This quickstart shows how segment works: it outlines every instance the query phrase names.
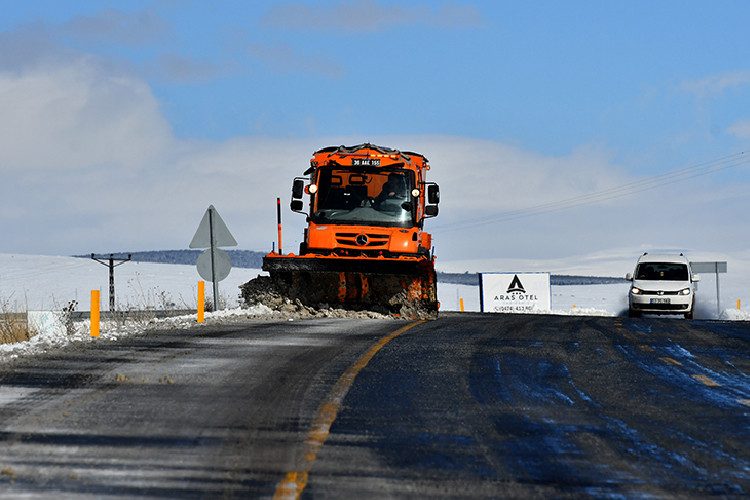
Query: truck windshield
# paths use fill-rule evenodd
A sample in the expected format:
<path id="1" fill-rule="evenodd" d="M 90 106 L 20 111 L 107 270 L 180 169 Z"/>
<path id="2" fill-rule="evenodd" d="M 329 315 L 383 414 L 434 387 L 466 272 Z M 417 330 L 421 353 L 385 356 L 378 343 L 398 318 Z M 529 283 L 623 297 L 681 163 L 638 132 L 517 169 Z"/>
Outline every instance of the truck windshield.
<path id="1" fill-rule="evenodd" d="M 414 211 L 411 193 L 414 185 L 411 172 L 400 170 L 375 169 L 354 171 L 346 169 L 332 167 L 319 170 L 317 181 L 318 188 L 312 218 L 315 223 L 331 223 L 404 227 L 413 227 Z"/>
<path id="2" fill-rule="evenodd" d="M 688 270 L 686 264 L 673 263 L 649 262 L 639 264 L 636 271 L 636 279 L 641 280 L 685 281 L 688 281 Z"/>

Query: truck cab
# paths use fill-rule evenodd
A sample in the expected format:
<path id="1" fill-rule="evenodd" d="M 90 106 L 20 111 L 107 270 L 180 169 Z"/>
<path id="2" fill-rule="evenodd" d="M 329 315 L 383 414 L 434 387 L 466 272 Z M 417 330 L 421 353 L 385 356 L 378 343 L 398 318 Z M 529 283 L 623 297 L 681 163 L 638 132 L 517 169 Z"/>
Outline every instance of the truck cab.
<path id="1" fill-rule="evenodd" d="M 431 236 L 422 230 L 424 220 L 438 214 L 439 190 L 437 184 L 425 182 L 425 174 L 429 167 L 427 159 L 416 153 L 407 153 L 369 144 L 356 146 L 323 148 L 314 154 L 307 178 L 296 178 L 293 187 L 291 209 L 308 215 L 308 226 L 299 254 L 312 252 L 327 255 L 375 257 L 396 257 L 400 255 L 428 255 L 431 247 Z M 303 193 L 310 194 L 308 212 L 304 211 Z"/>

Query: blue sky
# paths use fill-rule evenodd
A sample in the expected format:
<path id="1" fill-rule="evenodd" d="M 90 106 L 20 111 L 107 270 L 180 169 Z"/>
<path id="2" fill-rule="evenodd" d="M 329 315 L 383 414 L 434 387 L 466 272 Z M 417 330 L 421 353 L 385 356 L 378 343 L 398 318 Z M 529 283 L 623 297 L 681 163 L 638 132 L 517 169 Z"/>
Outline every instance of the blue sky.
<path id="1" fill-rule="evenodd" d="M 292 178 L 303 171 L 312 151 L 329 144 L 371 142 L 421 152 L 431 159 L 433 179 L 441 183 L 444 203 L 434 225 L 436 249 L 447 260 L 490 258 L 501 249 L 505 255 L 546 258 L 631 246 L 661 246 L 721 252 L 747 251 L 748 161 L 742 155 L 750 142 L 750 4 L 739 1 L 600 2 L 596 1 L 296 1 L 31 1 L 5 4 L 0 24 L 0 108 L 5 111 L 0 119 L 0 159 L 15 190 L 0 203 L 0 223 L 10 237 L 0 243 L 0 252 L 63 254 L 185 247 L 208 204 L 217 206 L 242 248 L 266 250 L 274 237 L 272 213 L 275 196 L 287 197 Z M 596 193 L 726 158 L 733 157 L 732 165 L 707 166 L 698 177 L 666 179 L 622 197 L 596 197 Z M 579 197 L 591 201 L 583 206 L 534 213 L 536 206 Z M 301 237 L 302 221 L 288 213 L 287 239 L 295 245 Z M 506 221 L 502 214 L 526 209 L 526 216 Z"/>

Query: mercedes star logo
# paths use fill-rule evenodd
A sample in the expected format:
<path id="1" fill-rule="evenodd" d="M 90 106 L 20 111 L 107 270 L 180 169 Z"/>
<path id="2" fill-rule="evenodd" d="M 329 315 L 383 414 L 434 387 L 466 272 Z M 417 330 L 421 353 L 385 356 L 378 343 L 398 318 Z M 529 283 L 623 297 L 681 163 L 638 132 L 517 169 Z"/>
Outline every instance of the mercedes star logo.
<path id="1" fill-rule="evenodd" d="M 369 241 L 367 235 L 363 234 L 358 234 L 355 240 L 355 241 L 358 246 L 363 246 L 367 245 L 368 241 Z"/>

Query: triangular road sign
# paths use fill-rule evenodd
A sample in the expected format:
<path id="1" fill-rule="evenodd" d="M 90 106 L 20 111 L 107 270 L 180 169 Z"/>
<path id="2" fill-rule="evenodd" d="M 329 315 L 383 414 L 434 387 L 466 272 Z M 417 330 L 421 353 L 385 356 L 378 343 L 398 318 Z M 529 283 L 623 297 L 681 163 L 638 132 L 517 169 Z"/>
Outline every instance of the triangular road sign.
<path id="1" fill-rule="evenodd" d="M 205 248 L 227 246 L 237 246 L 237 242 L 229 231 L 225 223 L 212 204 L 206 211 L 188 248 Z M 213 246 L 211 242 L 211 235 L 213 232 Z"/>

